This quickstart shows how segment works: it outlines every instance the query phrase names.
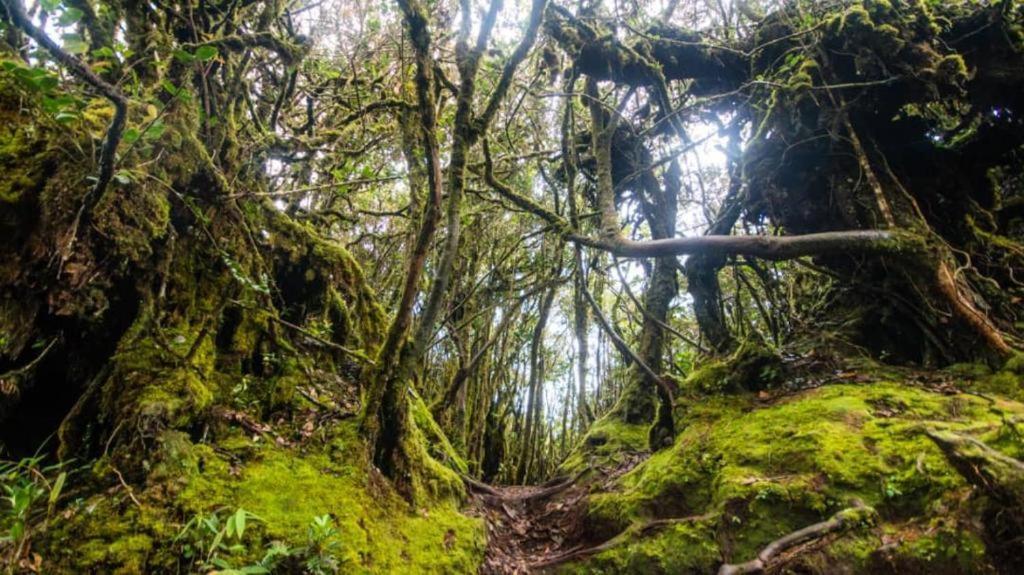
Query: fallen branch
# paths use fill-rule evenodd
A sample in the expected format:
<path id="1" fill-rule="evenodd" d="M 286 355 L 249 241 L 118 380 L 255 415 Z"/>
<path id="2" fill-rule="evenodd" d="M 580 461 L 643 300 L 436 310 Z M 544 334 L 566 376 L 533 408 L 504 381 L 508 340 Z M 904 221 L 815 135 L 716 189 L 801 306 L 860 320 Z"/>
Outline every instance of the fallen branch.
<path id="1" fill-rule="evenodd" d="M 874 513 L 872 508 L 865 506 L 861 501 L 855 501 L 853 506 L 837 513 L 828 520 L 814 524 L 793 532 L 769 543 L 758 555 L 755 559 L 739 564 L 723 564 L 718 571 L 718 575 L 737 575 L 761 572 L 769 562 L 783 552 L 800 544 L 820 538 L 831 533 L 845 529 L 864 519 L 866 513 Z"/>

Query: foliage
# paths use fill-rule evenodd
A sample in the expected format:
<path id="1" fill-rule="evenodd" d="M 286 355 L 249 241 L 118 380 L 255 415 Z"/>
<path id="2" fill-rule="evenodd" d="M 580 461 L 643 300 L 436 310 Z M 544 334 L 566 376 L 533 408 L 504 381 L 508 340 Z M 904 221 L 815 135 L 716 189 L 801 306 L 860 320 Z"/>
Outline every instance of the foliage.
<path id="1" fill-rule="evenodd" d="M 46 464 L 44 456 L 38 455 L 16 461 L 0 461 L 0 486 L 4 493 L 3 505 L 0 511 L 0 548 L 6 548 L 5 561 L 11 571 L 22 561 L 35 530 L 45 527 L 45 522 L 53 513 L 69 476 L 64 464 Z"/>

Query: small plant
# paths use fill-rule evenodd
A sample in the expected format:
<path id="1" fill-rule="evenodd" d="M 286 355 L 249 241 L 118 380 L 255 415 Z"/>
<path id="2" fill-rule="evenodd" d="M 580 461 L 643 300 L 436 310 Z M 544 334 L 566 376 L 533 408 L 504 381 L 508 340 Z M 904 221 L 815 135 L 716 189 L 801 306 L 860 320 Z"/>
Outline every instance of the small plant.
<path id="1" fill-rule="evenodd" d="M 9 549 L 6 555 L 6 563 L 9 570 L 13 570 L 23 559 L 28 550 L 34 524 L 45 521 L 52 513 L 63 489 L 67 478 L 67 472 L 63 470 L 64 464 L 42 465 L 43 456 L 39 455 L 17 461 L 0 461 L 0 487 L 2 487 L 4 500 L 0 513 L 0 544 Z"/>
<path id="2" fill-rule="evenodd" d="M 313 519 L 309 525 L 307 534 L 308 546 L 304 550 L 305 560 L 303 565 L 306 571 L 314 575 L 323 575 L 329 573 L 337 573 L 340 567 L 340 562 L 337 556 L 341 546 L 336 537 L 338 532 L 330 515 L 324 514 Z"/>
<path id="3" fill-rule="evenodd" d="M 215 511 L 207 515 L 198 515 L 184 525 L 174 541 L 180 548 L 181 556 L 189 562 L 189 567 L 204 572 L 215 572 L 219 575 L 257 575 L 275 572 L 277 568 L 289 567 L 288 572 L 298 569 L 302 572 L 314 575 L 337 574 L 343 561 L 338 557 L 342 546 L 337 540 L 338 532 L 330 515 L 326 514 L 313 518 L 307 529 L 307 545 L 300 547 L 290 547 L 282 541 L 274 541 L 266 546 L 262 557 L 254 563 L 247 563 L 240 558 L 254 545 L 246 545 L 243 540 L 246 533 L 252 533 L 248 526 L 255 521 L 260 521 L 259 517 L 240 507 L 222 519 L 223 510 Z"/>
<path id="4" fill-rule="evenodd" d="M 883 494 L 886 499 L 895 499 L 900 497 L 904 494 L 901 488 L 901 483 L 899 478 L 895 476 L 891 476 L 884 480 L 882 488 Z"/>
<path id="5" fill-rule="evenodd" d="M 271 572 L 267 566 L 260 563 L 239 567 L 235 566 L 230 556 L 243 554 L 247 547 L 242 542 L 248 524 L 259 518 L 242 508 L 238 508 L 225 519 L 221 519 L 220 511 L 215 511 L 207 515 L 198 515 L 184 525 L 173 541 L 181 546 L 181 555 L 195 567 L 205 572 L 215 570 L 222 575 L 253 575 Z"/>

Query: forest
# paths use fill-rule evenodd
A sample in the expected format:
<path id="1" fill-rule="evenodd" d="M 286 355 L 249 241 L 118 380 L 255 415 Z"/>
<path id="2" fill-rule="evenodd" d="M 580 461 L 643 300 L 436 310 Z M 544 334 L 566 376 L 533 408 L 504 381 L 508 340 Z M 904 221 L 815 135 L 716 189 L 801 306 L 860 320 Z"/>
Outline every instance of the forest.
<path id="1" fill-rule="evenodd" d="M 1024 569 L 1024 0 L 0 0 L 0 568 L 6 573 L 104 574 L 453 573 L 1014 575 Z"/>

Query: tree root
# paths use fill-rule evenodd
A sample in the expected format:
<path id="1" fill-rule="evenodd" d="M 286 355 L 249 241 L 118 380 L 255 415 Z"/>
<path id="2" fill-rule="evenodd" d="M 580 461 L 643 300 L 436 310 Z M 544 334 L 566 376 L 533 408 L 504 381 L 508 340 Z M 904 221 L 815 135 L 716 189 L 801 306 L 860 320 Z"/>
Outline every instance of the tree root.
<path id="1" fill-rule="evenodd" d="M 927 431 L 927 435 L 939 447 L 956 470 L 971 484 L 981 489 L 1000 503 L 1018 511 L 1024 520 L 1024 512 L 1020 511 L 1024 504 L 1024 463 L 1006 455 L 990 447 L 978 439 L 950 431 L 932 429 Z"/>
<path id="2" fill-rule="evenodd" d="M 487 484 L 460 473 L 460 477 L 470 490 L 504 500 L 512 500 L 520 502 L 527 502 L 547 498 L 566 490 L 577 483 L 591 468 L 586 468 L 573 476 L 556 478 L 542 485 L 539 491 L 519 496 L 510 496 Z"/>
<path id="3" fill-rule="evenodd" d="M 533 501 L 547 498 L 557 494 L 575 485 L 580 478 L 590 470 L 588 468 L 581 471 L 574 476 L 563 478 L 557 478 L 544 484 L 539 491 L 517 498 L 520 501 Z"/>
<path id="4" fill-rule="evenodd" d="M 737 575 L 761 572 L 769 562 L 783 552 L 797 545 L 820 538 L 828 534 L 842 530 L 859 521 L 863 520 L 865 513 L 873 513 L 872 509 L 859 501 L 854 501 L 854 505 L 834 515 L 830 519 L 800 529 L 769 543 L 758 555 L 755 559 L 739 564 L 723 564 L 718 571 L 718 575 Z"/>
<path id="5" fill-rule="evenodd" d="M 467 475 L 459 473 L 460 476 L 469 489 L 469 490 L 495 497 L 501 497 L 501 493 L 488 484 L 479 481 L 472 478 Z"/>
<path id="6" fill-rule="evenodd" d="M 595 546 L 583 548 L 577 548 L 564 553 L 535 562 L 530 565 L 531 569 L 544 569 L 554 567 L 575 560 L 591 556 L 613 548 L 623 543 L 634 535 L 644 535 L 656 530 L 672 525 L 703 520 L 709 518 L 711 514 L 677 518 L 652 520 L 637 527 L 631 527 L 605 542 Z"/>

